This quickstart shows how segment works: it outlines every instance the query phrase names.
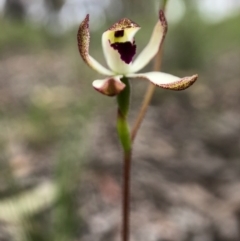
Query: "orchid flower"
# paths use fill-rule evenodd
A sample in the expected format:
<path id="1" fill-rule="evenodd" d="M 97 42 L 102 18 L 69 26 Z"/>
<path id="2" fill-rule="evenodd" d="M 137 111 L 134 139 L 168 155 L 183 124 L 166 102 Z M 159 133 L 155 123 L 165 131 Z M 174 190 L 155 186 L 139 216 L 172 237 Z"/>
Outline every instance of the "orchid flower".
<path id="1" fill-rule="evenodd" d="M 105 95 L 112 96 L 118 95 L 125 87 L 125 84 L 120 80 L 125 77 L 129 79 L 142 79 L 147 80 L 159 87 L 172 90 L 182 90 L 187 88 L 195 82 L 198 76 L 194 75 L 182 78 L 177 77 L 163 72 L 158 72 L 136 73 L 146 66 L 157 53 L 164 40 L 167 30 L 167 22 L 164 15 L 164 11 L 160 10 L 159 15 L 159 20 L 154 27 L 150 41 L 134 61 L 134 56 L 136 53 L 136 45 L 134 37 L 140 28 L 140 26 L 127 18 L 124 18 L 114 24 L 106 31 L 102 34 L 102 46 L 105 58 L 109 69 L 106 68 L 94 59 L 89 53 L 90 36 L 89 29 L 89 13 L 85 18 L 80 25 L 78 32 L 78 46 L 80 54 L 85 63 L 98 72 L 108 77 L 104 79 L 100 79 L 93 81 L 92 85 L 96 90 Z"/>

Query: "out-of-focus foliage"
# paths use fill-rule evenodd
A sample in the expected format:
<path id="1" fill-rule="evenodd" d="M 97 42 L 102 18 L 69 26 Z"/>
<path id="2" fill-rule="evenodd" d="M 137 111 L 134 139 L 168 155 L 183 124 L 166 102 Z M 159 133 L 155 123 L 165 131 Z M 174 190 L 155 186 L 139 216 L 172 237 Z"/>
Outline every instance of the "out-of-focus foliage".
<path id="1" fill-rule="evenodd" d="M 61 10 L 61 9 L 65 2 L 65 0 L 45 0 L 45 3 L 48 8 L 53 11 L 57 11 Z"/>
<path id="2" fill-rule="evenodd" d="M 9 18 L 20 21 L 24 19 L 25 15 L 26 14 L 24 5 L 22 1 L 20 0 L 6 0 L 5 7 L 5 15 L 8 19 Z"/>

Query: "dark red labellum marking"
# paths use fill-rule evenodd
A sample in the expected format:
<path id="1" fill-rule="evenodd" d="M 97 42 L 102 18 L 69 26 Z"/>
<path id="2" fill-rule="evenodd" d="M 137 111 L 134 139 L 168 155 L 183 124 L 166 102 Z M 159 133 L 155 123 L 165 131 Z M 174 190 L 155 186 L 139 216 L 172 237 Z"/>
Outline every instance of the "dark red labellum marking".
<path id="1" fill-rule="evenodd" d="M 128 41 L 129 42 L 120 43 L 116 42 L 116 43 L 111 44 L 111 48 L 112 47 L 116 50 L 117 50 L 120 55 L 121 59 L 126 63 L 128 64 L 131 63 L 133 58 L 136 53 L 136 46 L 135 42 L 132 43 Z"/>
<path id="2" fill-rule="evenodd" d="M 116 31 L 114 34 L 115 37 L 123 37 L 124 35 L 124 30 L 118 30 L 120 31 Z"/>

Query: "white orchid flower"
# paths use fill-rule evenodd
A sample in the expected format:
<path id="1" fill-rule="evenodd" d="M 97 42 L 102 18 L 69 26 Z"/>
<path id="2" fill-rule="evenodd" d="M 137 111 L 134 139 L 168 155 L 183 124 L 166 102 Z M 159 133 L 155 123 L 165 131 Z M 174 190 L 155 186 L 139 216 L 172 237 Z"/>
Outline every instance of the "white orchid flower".
<path id="1" fill-rule="evenodd" d="M 136 46 L 134 38 L 135 35 L 140 28 L 140 26 L 126 18 L 121 19 L 120 21 L 114 24 L 106 31 L 102 34 L 102 46 L 106 61 L 109 69 L 106 68 L 94 59 L 89 53 L 90 36 L 89 29 L 89 13 L 85 18 L 80 25 L 78 32 L 78 45 L 80 54 L 82 58 L 91 68 L 108 77 L 101 80 L 94 80 L 92 86 L 98 91 L 105 95 L 114 96 L 120 93 L 125 88 L 125 84 L 121 80 L 121 78 L 126 77 L 130 79 L 145 79 L 157 86 L 165 89 L 176 90 L 182 90 L 187 88 L 195 82 L 198 76 L 196 75 L 180 78 L 167 73 L 159 72 L 136 73 L 148 64 L 157 53 L 162 44 L 167 31 L 167 22 L 164 15 L 164 12 L 160 10 L 159 15 L 159 20 L 155 26 L 152 35 L 148 44 L 138 56 L 135 60 L 133 60 L 136 50 Z"/>

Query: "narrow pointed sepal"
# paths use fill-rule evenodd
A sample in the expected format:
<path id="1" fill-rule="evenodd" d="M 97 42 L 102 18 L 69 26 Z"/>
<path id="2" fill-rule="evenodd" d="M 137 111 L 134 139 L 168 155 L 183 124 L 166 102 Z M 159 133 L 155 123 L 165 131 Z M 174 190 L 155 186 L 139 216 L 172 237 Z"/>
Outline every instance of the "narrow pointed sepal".
<path id="1" fill-rule="evenodd" d="M 103 66 L 97 61 L 92 57 L 89 54 L 90 35 L 89 30 L 89 13 L 82 22 L 79 27 L 78 34 L 77 33 L 78 47 L 79 51 L 82 58 L 85 62 L 88 65 L 93 69 L 100 73 L 101 74 L 109 76 L 113 75 L 113 72 L 109 70 Z"/>
<path id="2" fill-rule="evenodd" d="M 137 57 L 135 61 L 133 61 L 133 63 L 131 67 L 131 72 L 133 73 L 137 72 L 146 66 L 153 58 L 157 53 L 159 49 L 163 43 L 165 36 L 167 32 L 167 21 L 165 17 L 164 13 L 161 9 L 159 12 L 159 20 L 156 24 L 154 28 L 150 39 L 147 45 Z"/>
<path id="3" fill-rule="evenodd" d="M 195 75 L 190 76 L 181 78 L 165 73 L 159 72 L 150 72 L 146 73 L 132 74 L 127 75 L 128 78 L 132 78 L 132 79 L 136 78 L 148 80 L 149 81 L 155 85 L 162 88 L 167 89 L 174 90 L 178 91 L 186 89 L 189 87 L 197 80 L 198 76 L 197 74 Z"/>
<path id="4" fill-rule="evenodd" d="M 108 96 L 115 96 L 119 94 L 126 86 L 120 79 L 123 77 L 121 76 L 114 76 L 109 78 L 101 80 L 95 80 L 92 84 L 95 89 L 101 93 Z"/>

